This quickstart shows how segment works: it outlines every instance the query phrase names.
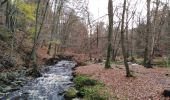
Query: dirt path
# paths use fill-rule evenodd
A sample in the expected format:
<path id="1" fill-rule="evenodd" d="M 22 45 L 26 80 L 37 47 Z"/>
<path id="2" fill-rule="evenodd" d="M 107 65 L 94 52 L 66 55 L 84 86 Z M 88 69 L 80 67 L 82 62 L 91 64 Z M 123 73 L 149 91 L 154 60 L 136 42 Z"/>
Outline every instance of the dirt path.
<path id="1" fill-rule="evenodd" d="M 101 81 L 105 83 L 108 88 L 108 91 L 112 94 L 113 94 L 120 100 L 170 100 L 170 98 L 164 98 L 162 95 L 163 90 L 168 87 L 170 87 L 170 76 L 165 75 L 167 74 L 170 74 L 170 69 L 165 68 L 161 68 L 147 69 L 142 66 L 138 65 L 131 65 L 130 67 L 135 77 L 133 78 L 126 78 L 125 75 L 125 71 L 124 66 L 120 65 L 114 65 L 113 64 L 112 69 L 105 70 L 102 64 L 91 64 L 93 65 L 83 66 L 76 69 L 76 73 L 82 74 L 89 75 L 93 78 Z"/>

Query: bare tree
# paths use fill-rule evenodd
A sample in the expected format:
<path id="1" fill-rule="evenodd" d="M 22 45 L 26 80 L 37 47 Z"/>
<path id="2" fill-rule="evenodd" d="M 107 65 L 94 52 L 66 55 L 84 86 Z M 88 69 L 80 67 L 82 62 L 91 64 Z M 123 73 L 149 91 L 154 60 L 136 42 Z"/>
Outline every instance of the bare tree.
<path id="1" fill-rule="evenodd" d="M 124 60 L 124 64 L 126 69 L 126 75 L 127 77 L 131 77 L 132 75 L 130 73 L 129 66 L 127 62 L 126 47 L 125 49 L 124 38 L 124 33 L 125 31 L 124 26 L 125 18 L 126 4 L 126 0 L 124 0 L 123 9 L 122 17 L 121 30 L 121 40 L 122 52 Z"/>
<path id="2" fill-rule="evenodd" d="M 39 0 L 37 4 L 36 16 L 36 20 L 35 29 L 34 38 L 33 43 L 34 41 L 33 47 L 31 53 L 31 59 L 34 61 L 32 62 L 36 62 L 36 51 L 39 37 L 40 36 L 41 30 L 44 24 L 44 22 L 46 15 L 49 3 L 50 0 L 48 0 L 46 4 L 45 11 L 43 14 L 43 17 L 41 22 L 39 26 L 39 22 L 38 24 L 39 13 L 40 5 L 41 1 Z"/>
<path id="3" fill-rule="evenodd" d="M 105 65 L 105 68 L 110 68 L 111 67 L 110 62 L 112 48 L 110 47 L 112 46 L 111 41 L 113 30 L 113 4 L 112 0 L 109 0 L 108 5 L 108 13 L 109 21 L 108 34 L 108 44 L 107 53 L 107 57 Z"/>

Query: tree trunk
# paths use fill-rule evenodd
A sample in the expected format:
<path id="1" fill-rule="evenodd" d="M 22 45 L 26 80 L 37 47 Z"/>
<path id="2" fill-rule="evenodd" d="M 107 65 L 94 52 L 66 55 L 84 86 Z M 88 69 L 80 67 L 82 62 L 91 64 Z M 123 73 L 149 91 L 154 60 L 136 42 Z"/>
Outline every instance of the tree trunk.
<path id="1" fill-rule="evenodd" d="M 112 60 L 115 61 L 116 61 L 117 52 L 117 48 L 119 48 L 120 41 L 119 43 L 120 40 L 118 40 L 118 44 L 117 41 L 117 37 L 119 39 L 119 31 L 121 23 L 120 21 L 116 30 L 115 35 L 113 42 L 112 53 Z"/>
<path id="2" fill-rule="evenodd" d="M 134 55 L 134 17 L 135 13 L 133 13 L 132 18 L 132 26 L 131 39 L 131 61 L 134 61 L 135 60 Z"/>
<path id="3" fill-rule="evenodd" d="M 145 48 L 144 61 L 144 66 L 147 68 L 152 68 L 151 59 L 152 61 L 151 56 L 151 40 L 152 42 L 151 35 L 151 29 L 150 31 L 151 27 L 151 22 L 150 18 L 151 20 L 150 11 L 150 6 L 151 0 L 147 0 L 147 28 L 146 39 L 145 37 L 146 41 L 145 39 L 146 44 Z"/>
<path id="4" fill-rule="evenodd" d="M 43 26 L 47 11 L 49 3 L 49 0 L 48 0 L 46 5 L 45 12 L 43 14 L 42 23 L 41 21 L 39 29 L 38 27 L 38 20 L 39 14 L 38 16 L 40 5 L 41 0 L 39 0 L 37 4 L 36 16 L 36 20 L 35 31 L 34 38 L 34 42 L 31 54 L 31 60 L 32 58 L 33 62 L 36 62 L 36 51 L 39 37 L 40 34 Z"/>
<path id="5" fill-rule="evenodd" d="M 56 31 L 55 39 L 53 40 L 58 41 L 59 41 L 59 35 L 60 33 L 59 28 L 60 20 L 61 12 L 63 7 L 64 1 L 60 1 L 60 4 L 58 5 L 57 12 L 57 16 L 56 29 L 55 28 L 54 33 Z M 56 55 L 57 49 L 57 45 L 58 45 L 60 44 L 55 44 L 54 53 L 54 58 Z"/>
<path id="6" fill-rule="evenodd" d="M 125 30 L 126 36 L 125 34 L 126 38 L 126 40 L 125 38 L 126 42 L 125 44 L 126 48 L 126 55 L 128 59 L 129 55 L 129 35 L 128 37 L 129 33 L 129 20 L 128 22 L 129 16 L 129 8 L 127 6 L 126 13 L 126 29 L 125 27 L 126 32 Z"/>
<path id="7" fill-rule="evenodd" d="M 108 44 L 107 53 L 107 57 L 105 65 L 105 68 L 110 68 L 111 67 L 110 62 L 112 48 L 111 45 L 112 47 L 111 41 L 113 30 L 113 4 L 112 0 L 109 0 L 108 5 L 108 12 L 109 22 L 108 35 Z"/>
<path id="8" fill-rule="evenodd" d="M 97 42 L 96 47 L 98 50 L 99 40 L 99 27 L 97 23 Z"/>
<path id="9" fill-rule="evenodd" d="M 50 42 L 48 47 L 47 54 L 50 55 L 51 47 L 52 47 L 52 43 L 51 43 L 53 40 L 54 33 L 55 27 L 56 24 L 55 24 L 57 16 L 56 11 L 54 11 L 52 23 L 52 27 L 51 31 Z M 55 7 L 54 5 L 54 10 L 56 10 L 57 0 L 55 0 L 54 3 Z"/>
<path id="10" fill-rule="evenodd" d="M 126 0 L 124 0 L 123 9 L 122 18 L 121 31 L 121 40 L 122 52 L 124 60 L 124 64 L 126 69 L 126 75 L 127 77 L 131 77 L 132 76 L 130 72 L 128 62 L 127 64 L 127 59 L 126 50 L 124 42 L 124 31 L 125 33 L 124 24 L 125 16 L 126 4 Z"/>

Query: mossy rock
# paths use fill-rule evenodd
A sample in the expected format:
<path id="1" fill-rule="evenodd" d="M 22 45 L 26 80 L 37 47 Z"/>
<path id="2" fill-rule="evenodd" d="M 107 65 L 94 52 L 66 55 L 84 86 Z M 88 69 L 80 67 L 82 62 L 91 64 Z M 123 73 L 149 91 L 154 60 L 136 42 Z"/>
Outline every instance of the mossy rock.
<path id="1" fill-rule="evenodd" d="M 6 58 L 2 58 L 0 61 L 0 62 L 3 66 L 5 68 L 15 67 L 16 65 L 16 60 L 12 58 L 8 57 L 4 57 Z"/>
<path id="2" fill-rule="evenodd" d="M 7 28 L 4 27 L 0 27 L 0 39 L 4 41 L 6 41 L 10 39 L 11 37 L 11 35 Z"/>
<path id="3" fill-rule="evenodd" d="M 5 95 L 5 93 L 1 93 L 0 91 L 0 97 L 1 97 Z M 2 98 L 0 98 L 0 99 L 1 99 Z"/>
<path id="4" fill-rule="evenodd" d="M 27 76 L 31 76 L 35 78 L 41 77 L 42 75 L 38 69 L 33 68 L 33 69 L 28 70 L 26 73 Z"/>
<path id="5" fill-rule="evenodd" d="M 0 88 L 0 92 L 3 92 L 4 89 L 1 85 Z"/>
<path id="6" fill-rule="evenodd" d="M 7 74 L 5 73 L 1 73 L 0 76 L 0 83 L 3 84 L 10 85 L 11 81 L 7 78 Z"/>
<path id="7" fill-rule="evenodd" d="M 0 81 L 4 81 L 7 77 L 6 73 L 1 73 L 0 76 Z"/>
<path id="8" fill-rule="evenodd" d="M 163 95 L 166 97 L 170 97 L 170 88 L 168 88 L 164 90 Z"/>
<path id="9" fill-rule="evenodd" d="M 65 96 L 67 100 L 71 100 L 71 99 L 76 97 L 78 92 L 75 88 L 71 87 L 72 88 L 69 88 L 66 92 Z"/>
<path id="10" fill-rule="evenodd" d="M 20 86 L 24 85 L 23 84 L 23 81 L 15 81 L 16 84 Z"/>
<path id="11" fill-rule="evenodd" d="M 0 65 L 0 69 L 4 68 L 4 67 L 1 63 Z"/>
<path id="12" fill-rule="evenodd" d="M 12 81 L 14 81 L 16 79 L 17 75 L 17 73 L 13 73 L 15 72 L 11 73 L 7 73 L 7 78 Z"/>

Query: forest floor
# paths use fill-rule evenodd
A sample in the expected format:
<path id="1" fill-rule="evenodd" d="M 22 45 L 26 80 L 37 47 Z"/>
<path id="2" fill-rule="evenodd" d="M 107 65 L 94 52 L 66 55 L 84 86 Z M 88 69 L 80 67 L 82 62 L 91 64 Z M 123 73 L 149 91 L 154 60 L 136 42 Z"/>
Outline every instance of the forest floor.
<path id="1" fill-rule="evenodd" d="M 140 65 L 136 64 L 134 64 L 130 65 L 131 72 L 135 76 L 131 78 L 126 78 L 125 75 L 125 69 L 123 65 L 119 65 L 113 64 L 111 69 L 106 69 L 104 68 L 104 64 L 89 64 L 91 65 L 81 66 L 79 67 L 74 71 L 78 74 L 87 75 L 96 80 L 98 80 L 105 84 L 107 86 L 106 87 L 111 95 L 115 95 L 118 100 L 170 100 L 170 98 L 165 98 L 162 94 L 165 88 L 170 88 L 170 69 L 168 68 L 161 68 L 155 67 L 152 69 L 147 69 Z"/>

